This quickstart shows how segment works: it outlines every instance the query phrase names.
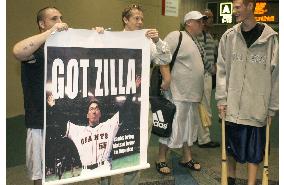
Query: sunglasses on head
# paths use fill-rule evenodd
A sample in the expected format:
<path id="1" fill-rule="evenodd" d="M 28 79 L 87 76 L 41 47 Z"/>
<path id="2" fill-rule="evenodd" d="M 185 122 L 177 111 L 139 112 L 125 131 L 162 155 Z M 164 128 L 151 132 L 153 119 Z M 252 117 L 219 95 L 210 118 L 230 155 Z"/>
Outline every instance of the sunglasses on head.
<path id="1" fill-rule="evenodd" d="M 130 5 L 126 8 L 124 9 L 123 14 L 124 17 L 128 15 L 129 14 L 131 10 L 136 9 L 143 11 L 142 10 L 142 9 L 140 5 L 133 4 L 131 5 Z"/>

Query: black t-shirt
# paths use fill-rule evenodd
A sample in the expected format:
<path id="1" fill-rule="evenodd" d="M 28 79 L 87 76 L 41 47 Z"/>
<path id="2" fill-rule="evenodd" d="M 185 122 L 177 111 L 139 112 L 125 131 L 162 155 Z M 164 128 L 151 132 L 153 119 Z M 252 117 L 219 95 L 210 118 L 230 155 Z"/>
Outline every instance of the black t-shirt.
<path id="1" fill-rule="evenodd" d="M 260 37 L 263 31 L 265 26 L 263 25 L 265 24 L 257 23 L 254 28 L 253 27 L 250 31 L 244 32 L 246 31 L 242 31 L 242 34 L 246 42 L 248 48 Z"/>
<path id="2" fill-rule="evenodd" d="M 44 106 L 44 45 L 42 45 L 33 55 L 35 59 L 21 63 L 21 79 L 24 96 L 25 119 L 25 123 L 27 128 L 41 129 L 43 128 Z"/>

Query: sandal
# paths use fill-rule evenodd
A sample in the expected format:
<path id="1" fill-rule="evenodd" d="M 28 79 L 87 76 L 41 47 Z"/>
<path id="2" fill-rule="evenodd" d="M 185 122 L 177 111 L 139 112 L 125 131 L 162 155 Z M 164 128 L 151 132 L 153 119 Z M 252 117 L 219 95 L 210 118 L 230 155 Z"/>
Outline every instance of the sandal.
<path id="1" fill-rule="evenodd" d="M 179 162 L 180 165 L 186 168 L 188 168 L 195 171 L 200 171 L 201 170 L 201 166 L 200 168 L 195 168 L 195 164 L 201 164 L 199 162 L 195 161 L 193 159 L 185 163 Z"/>
<path id="2" fill-rule="evenodd" d="M 166 173 L 166 172 L 161 171 L 162 168 L 166 168 L 164 167 L 171 169 L 167 166 L 166 162 L 156 162 L 156 170 L 161 174 L 165 175 L 169 175 L 171 172 Z"/>

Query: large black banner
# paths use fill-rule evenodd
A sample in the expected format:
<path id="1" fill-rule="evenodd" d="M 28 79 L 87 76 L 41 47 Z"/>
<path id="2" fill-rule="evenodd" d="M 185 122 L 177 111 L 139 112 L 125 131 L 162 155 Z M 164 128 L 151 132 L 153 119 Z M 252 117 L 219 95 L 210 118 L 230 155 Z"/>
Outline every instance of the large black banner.
<path id="1" fill-rule="evenodd" d="M 105 48 L 90 47 L 86 38 L 86 47 L 66 47 L 66 42 L 63 47 L 47 43 L 45 48 L 46 60 L 46 98 L 45 151 L 45 184 L 60 184 L 77 181 L 130 171 L 148 167 L 147 162 L 141 153 L 147 153 L 145 145 L 141 147 L 140 136 L 146 129 L 140 129 L 141 123 L 147 121 L 148 111 L 142 111 L 143 103 L 149 103 L 141 100 L 148 97 L 140 93 L 148 88 L 143 87 L 149 82 L 142 80 L 145 72 L 142 72 L 143 60 L 144 48 L 147 42 L 140 48 L 109 47 Z M 78 34 L 80 34 L 80 30 L 70 30 L 76 35 L 67 32 L 61 37 L 65 37 L 67 44 L 69 37 L 73 39 Z M 89 30 L 91 36 L 92 34 L 99 39 L 100 35 Z M 60 33 L 56 33 L 55 37 L 60 37 Z M 101 37 L 99 42 L 104 43 Z M 146 109 L 149 105 L 144 106 Z M 145 40 L 143 36 L 141 40 Z"/>

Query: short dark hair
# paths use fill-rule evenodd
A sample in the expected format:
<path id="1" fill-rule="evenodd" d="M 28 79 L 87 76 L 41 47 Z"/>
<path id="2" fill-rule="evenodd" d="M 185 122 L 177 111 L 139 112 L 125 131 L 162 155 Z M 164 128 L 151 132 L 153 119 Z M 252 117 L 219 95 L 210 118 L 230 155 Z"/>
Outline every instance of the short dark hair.
<path id="1" fill-rule="evenodd" d="M 59 11 L 56 7 L 52 7 L 46 6 L 48 7 L 45 7 L 41 9 L 37 12 L 36 20 L 39 27 L 39 22 L 43 20 L 44 18 L 45 11 L 49 9 L 55 9 Z"/>
<path id="2" fill-rule="evenodd" d="M 100 102 L 97 100 L 91 100 L 88 105 L 87 109 L 87 113 L 88 112 L 91 105 L 91 104 L 96 103 L 101 111 L 101 107 L 102 107 Z"/>
<path id="3" fill-rule="evenodd" d="M 143 10 L 141 6 L 140 5 L 132 4 L 130 5 L 123 10 L 122 14 L 122 18 L 123 28 L 125 25 L 125 23 L 123 19 L 124 17 L 128 20 L 132 14 L 132 13 L 131 11 L 135 9 L 139 10 L 139 11 L 143 12 Z"/>
<path id="4" fill-rule="evenodd" d="M 90 104 L 96 103 L 99 109 L 101 114 L 100 118 L 99 119 L 101 123 L 101 121 L 103 122 L 107 120 L 106 117 L 107 113 L 105 111 L 105 106 L 103 102 L 105 102 L 101 99 L 95 99 L 97 98 L 89 100 L 89 102 L 87 108 L 87 114 L 88 114 L 90 106 L 92 105 Z M 88 122 L 88 119 L 87 120 Z"/>

